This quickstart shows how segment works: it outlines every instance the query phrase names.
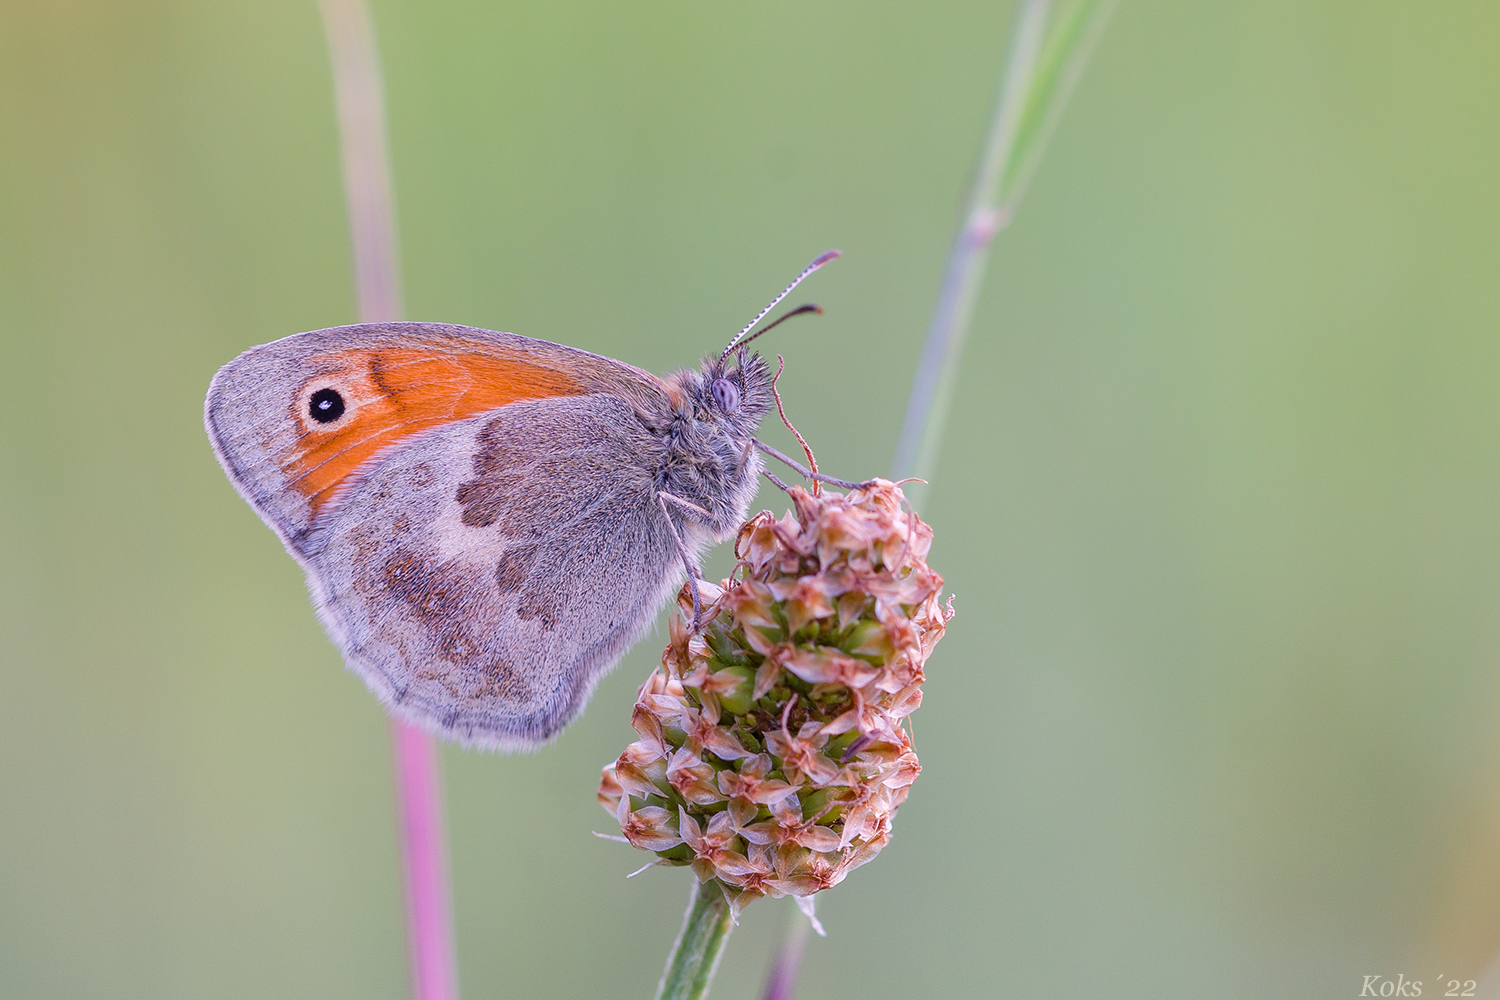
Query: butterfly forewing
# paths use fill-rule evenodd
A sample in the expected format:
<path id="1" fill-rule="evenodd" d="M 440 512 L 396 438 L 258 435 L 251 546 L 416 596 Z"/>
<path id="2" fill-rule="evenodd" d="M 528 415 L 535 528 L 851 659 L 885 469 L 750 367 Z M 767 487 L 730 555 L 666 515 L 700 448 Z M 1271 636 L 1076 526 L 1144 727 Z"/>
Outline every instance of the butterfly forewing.
<path id="1" fill-rule="evenodd" d="M 301 334 L 252 349 L 224 367 L 211 383 L 204 418 L 217 454 L 237 488 L 300 557 L 301 538 L 348 479 L 362 472 L 372 458 L 432 428 L 525 400 L 589 394 L 611 394 L 649 409 L 661 406 L 662 386 L 654 376 L 617 361 L 552 343 L 477 328 L 420 323 L 397 323 L 334 328 Z"/>
<path id="2" fill-rule="evenodd" d="M 640 416 L 669 406 L 655 377 L 609 358 L 509 334 L 431 324 L 391 324 L 314 331 L 253 349 L 224 368 L 211 385 L 205 419 L 217 453 L 237 487 L 306 567 L 319 614 L 353 670 L 397 713 L 449 738 L 500 748 L 529 748 L 555 735 L 582 707 L 596 681 L 640 634 L 682 575 L 646 459 L 654 442 Z"/>

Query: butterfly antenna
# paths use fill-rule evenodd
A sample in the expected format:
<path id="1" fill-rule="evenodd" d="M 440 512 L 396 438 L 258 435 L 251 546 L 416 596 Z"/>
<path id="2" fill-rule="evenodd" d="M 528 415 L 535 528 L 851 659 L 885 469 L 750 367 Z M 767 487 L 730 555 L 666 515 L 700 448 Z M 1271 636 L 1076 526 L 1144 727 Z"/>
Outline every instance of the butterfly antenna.
<path id="1" fill-rule="evenodd" d="M 731 350 L 739 350 L 744 348 L 747 344 L 768 332 L 785 321 L 797 316 L 810 313 L 820 315 L 824 314 L 822 308 L 815 304 L 809 303 L 798 307 L 779 317 L 764 327 L 732 345 Z"/>
<path id="2" fill-rule="evenodd" d="M 733 350 L 740 345 L 742 340 L 756 325 L 806 278 L 829 262 L 841 255 L 841 251 L 835 249 L 827 251 L 820 255 L 811 263 L 766 307 L 748 324 L 740 332 L 725 349 L 720 360 L 726 359 Z"/>

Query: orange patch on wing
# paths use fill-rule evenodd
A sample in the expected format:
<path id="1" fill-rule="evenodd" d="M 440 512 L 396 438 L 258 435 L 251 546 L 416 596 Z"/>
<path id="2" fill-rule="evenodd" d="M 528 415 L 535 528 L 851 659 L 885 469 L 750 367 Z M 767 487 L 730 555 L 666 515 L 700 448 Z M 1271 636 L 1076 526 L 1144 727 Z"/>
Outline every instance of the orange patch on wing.
<path id="1" fill-rule="evenodd" d="M 518 401 L 584 394 L 587 389 L 568 373 L 491 353 L 443 352 L 408 348 L 353 350 L 326 355 L 320 374 L 304 385 L 293 402 L 302 431 L 292 451 L 281 463 L 291 486 L 309 499 L 313 516 L 341 484 L 378 451 L 426 429 L 477 415 Z M 343 417 L 324 427 L 310 417 L 307 406 L 311 394 L 324 387 L 334 388 L 345 401 Z"/>

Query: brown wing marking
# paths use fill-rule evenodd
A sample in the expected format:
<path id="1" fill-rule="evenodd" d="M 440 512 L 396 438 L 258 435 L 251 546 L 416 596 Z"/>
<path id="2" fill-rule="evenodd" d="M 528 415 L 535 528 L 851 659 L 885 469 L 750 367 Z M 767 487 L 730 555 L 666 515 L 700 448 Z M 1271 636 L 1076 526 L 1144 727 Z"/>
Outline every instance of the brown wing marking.
<path id="1" fill-rule="evenodd" d="M 483 353 L 404 348 L 335 351 L 313 360 L 317 374 L 305 382 L 292 401 L 299 437 L 279 462 L 291 487 L 308 498 L 313 517 L 343 482 L 379 450 L 426 429 L 465 418 L 523 400 L 586 394 L 585 384 L 568 372 L 501 354 L 488 345 Z M 314 420 L 310 412 L 311 396 L 325 388 L 336 390 L 344 404 L 342 415 L 326 424 Z"/>

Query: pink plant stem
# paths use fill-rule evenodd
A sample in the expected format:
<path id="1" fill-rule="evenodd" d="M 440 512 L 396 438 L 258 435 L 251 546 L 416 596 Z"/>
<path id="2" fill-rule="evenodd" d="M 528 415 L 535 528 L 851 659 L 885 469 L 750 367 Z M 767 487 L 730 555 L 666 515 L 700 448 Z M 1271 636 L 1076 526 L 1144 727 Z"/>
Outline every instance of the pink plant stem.
<path id="1" fill-rule="evenodd" d="M 774 959 L 762 992 L 762 1000 L 793 1000 L 810 924 L 800 911 L 785 908 L 793 915 Z"/>
<path id="2" fill-rule="evenodd" d="M 363 323 L 398 320 L 402 312 L 381 78 L 373 29 L 364 0 L 319 0 L 328 40 L 334 79 L 359 316 Z M 458 1000 L 458 985 L 439 755 L 432 737 L 393 717 L 390 726 L 405 897 L 411 995 L 414 1000 Z"/>
<path id="3" fill-rule="evenodd" d="M 457 1000 L 458 994 L 438 748 L 431 736 L 393 717 L 391 728 L 398 815 L 401 827 L 406 897 L 411 989 L 413 1000 Z"/>

